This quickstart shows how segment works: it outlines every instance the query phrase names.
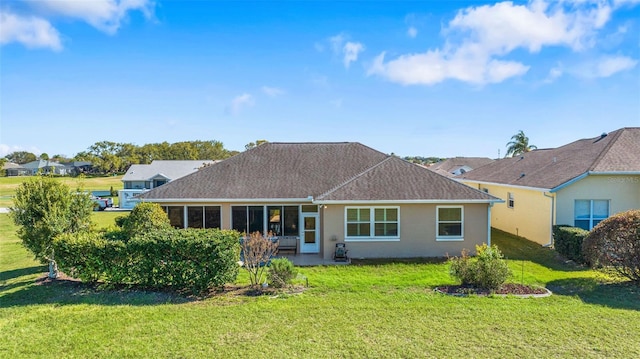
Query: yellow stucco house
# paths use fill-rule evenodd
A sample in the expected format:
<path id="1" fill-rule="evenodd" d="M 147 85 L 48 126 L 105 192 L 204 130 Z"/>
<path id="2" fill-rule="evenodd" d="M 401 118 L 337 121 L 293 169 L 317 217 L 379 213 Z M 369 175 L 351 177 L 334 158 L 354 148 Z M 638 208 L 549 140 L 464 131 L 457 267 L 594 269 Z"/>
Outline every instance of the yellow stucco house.
<path id="1" fill-rule="evenodd" d="M 464 249 L 474 250 L 475 245 L 490 242 L 491 227 L 490 218 L 491 205 L 502 200 L 394 156 L 385 154 L 358 143 L 343 142 L 339 143 L 266 143 L 151 190 L 139 196 L 140 200 L 158 203 L 164 207 L 173 225 L 179 227 L 234 229 L 242 233 L 272 232 L 278 240 L 295 243 L 295 252 L 331 261 L 337 243 L 345 243 L 351 258 L 410 257 L 429 257 L 459 254 Z"/>
<path id="2" fill-rule="evenodd" d="M 505 200 L 491 209 L 492 227 L 527 238 L 543 245 L 553 245 L 552 228 L 553 224 L 564 224 L 583 228 L 589 230 L 602 220 L 614 214 L 631 209 L 640 208 L 640 127 L 621 129 L 592 138 L 582 139 L 557 148 L 536 150 L 520 155 L 499 160 L 457 177 L 463 183 Z"/>

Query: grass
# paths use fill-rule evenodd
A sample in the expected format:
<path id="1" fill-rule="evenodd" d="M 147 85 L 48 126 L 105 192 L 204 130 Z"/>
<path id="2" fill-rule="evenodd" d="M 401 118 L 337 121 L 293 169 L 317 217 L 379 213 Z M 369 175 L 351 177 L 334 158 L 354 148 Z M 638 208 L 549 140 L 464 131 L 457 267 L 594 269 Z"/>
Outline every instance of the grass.
<path id="1" fill-rule="evenodd" d="M 223 295 L 196 301 L 164 293 L 96 290 L 90 287 L 57 283 L 42 285 L 35 283 L 46 269 L 32 260 L 20 245 L 7 215 L 0 215 L 0 334 L 0 357 L 225 357 L 299 357 L 322 358 L 382 357 L 389 358 L 424 357 L 473 357 L 534 358 L 543 357 L 620 358 L 639 357 L 640 299 L 638 288 L 586 269 L 562 264 L 552 251 L 499 231 L 494 231 L 493 240 L 509 258 L 509 264 L 516 274 L 514 280 L 547 286 L 555 292 L 553 296 L 540 299 L 489 297 L 458 298 L 441 295 L 431 291 L 434 286 L 453 283 L 445 263 L 434 261 L 382 261 L 346 266 L 301 267 L 301 272 L 309 279 L 310 287 L 304 293 L 273 298 Z M 100 212 L 93 216 L 101 226 L 109 226 L 114 214 Z M 247 283 L 243 273 L 237 281 Z M 518 275 L 524 266 L 524 275 Z"/>
<path id="2" fill-rule="evenodd" d="M 86 177 L 82 178 L 76 177 L 54 177 L 59 181 L 63 182 L 71 188 L 76 188 L 81 185 L 86 190 L 110 190 L 112 186 L 114 190 L 123 189 L 122 176 L 105 176 L 101 177 Z M 12 200 L 16 190 L 20 184 L 32 178 L 32 176 L 14 176 L 10 177 L 0 177 L 0 207 L 9 207 L 13 204 Z"/>

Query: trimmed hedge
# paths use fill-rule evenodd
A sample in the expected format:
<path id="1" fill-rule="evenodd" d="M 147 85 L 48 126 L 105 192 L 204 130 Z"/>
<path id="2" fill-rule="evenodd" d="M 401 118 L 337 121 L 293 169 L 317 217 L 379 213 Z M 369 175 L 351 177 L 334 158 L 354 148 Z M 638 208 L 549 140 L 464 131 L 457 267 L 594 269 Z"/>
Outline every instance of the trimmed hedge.
<path id="1" fill-rule="evenodd" d="M 582 245 L 589 232 L 583 229 L 566 225 L 554 225 L 553 227 L 554 247 L 556 251 L 564 257 L 579 263 L 586 263 L 582 252 Z"/>
<path id="2" fill-rule="evenodd" d="M 84 281 L 93 282 L 100 280 L 108 284 L 133 284 L 152 289 L 168 289 L 195 294 L 202 294 L 208 290 L 236 280 L 239 268 L 238 263 L 240 254 L 239 233 L 234 231 L 211 229 L 176 229 L 170 228 L 137 236 L 126 242 L 106 239 L 107 235 L 95 233 L 78 235 L 66 234 L 58 237 L 54 242 L 57 263 L 60 269 Z"/>

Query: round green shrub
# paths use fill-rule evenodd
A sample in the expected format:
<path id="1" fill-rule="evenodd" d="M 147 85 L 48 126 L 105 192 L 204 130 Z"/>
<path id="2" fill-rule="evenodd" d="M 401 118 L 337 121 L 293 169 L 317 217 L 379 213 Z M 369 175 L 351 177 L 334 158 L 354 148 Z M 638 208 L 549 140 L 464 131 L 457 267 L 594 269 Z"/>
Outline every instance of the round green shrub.
<path id="1" fill-rule="evenodd" d="M 594 267 L 601 267 L 612 268 L 621 275 L 637 283 L 640 283 L 640 210 L 630 210 L 615 215 L 608 218 L 599 223 L 590 233 L 585 239 L 583 243 L 583 254 L 589 264 Z"/>
<path id="2" fill-rule="evenodd" d="M 297 271 L 293 263 L 289 259 L 285 258 L 276 258 L 271 261 L 269 269 L 267 276 L 268 283 L 272 286 L 277 288 L 281 288 L 287 285 L 291 284 L 292 280 L 297 276 Z"/>

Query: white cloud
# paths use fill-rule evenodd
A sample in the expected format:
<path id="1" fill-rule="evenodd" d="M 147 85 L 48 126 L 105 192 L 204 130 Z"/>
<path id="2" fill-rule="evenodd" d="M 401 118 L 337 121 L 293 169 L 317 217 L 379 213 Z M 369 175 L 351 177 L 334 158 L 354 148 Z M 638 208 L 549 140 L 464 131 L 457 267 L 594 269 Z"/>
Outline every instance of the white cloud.
<path id="1" fill-rule="evenodd" d="M 0 10 L 0 25 L 2 29 L 0 33 L 0 45 L 16 42 L 20 43 L 29 48 L 49 48 L 56 51 L 62 50 L 62 45 L 59 32 L 51 23 L 52 19 L 75 19 L 83 21 L 108 34 L 115 34 L 127 18 L 129 11 L 141 11 L 147 19 L 152 17 L 155 4 L 150 0 L 25 0 L 30 6 L 24 9 L 27 13 L 16 14 L 7 7 Z"/>
<path id="2" fill-rule="evenodd" d="M 332 49 L 335 54 L 340 54 L 342 50 L 343 44 L 344 43 L 346 39 L 346 35 L 344 33 L 340 33 L 328 39 L 329 43 L 330 44 Z"/>
<path id="3" fill-rule="evenodd" d="M 610 77 L 617 73 L 633 69 L 638 63 L 638 61 L 626 56 L 604 56 L 594 61 L 584 63 L 575 67 L 573 74 L 579 77 L 589 79 Z"/>
<path id="4" fill-rule="evenodd" d="M 549 73 L 547 77 L 543 82 L 546 83 L 551 83 L 553 82 L 563 75 L 563 71 L 561 67 L 559 66 L 558 66 L 551 69 L 550 69 Z"/>
<path id="5" fill-rule="evenodd" d="M 243 109 L 249 107 L 254 107 L 255 103 L 253 96 L 247 93 L 243 93 L 243 94 L 235 97 L 231 102 L 227 109 L 229 113 L 235 116 Z"/>
<path id="6" fill-rule="evenodd" d="M 20 43 L 29 48 L 49 48 L 53 50 L 58 51 L 62 49 L 60 34 L 47 20 L 33 16 L 27 17 L 20 16 L 7 11 L 0 11 L 0 27 L 3 31 L 0 31 L 0 44 L 4 45 L 9 43 L 16 42 Z"/>
<path id="7" fill-rule="evenodd" d="M 410 27 L 409 27 L 407 31 L 407 35 L 412 38 L 416 38 L 418 31 L 416 27 L 412 26 Z"/>
<path id="8" fill-rule="evenodd" d="M 336 35 L 329 38 L 328 41 L 334 54 L 342 57 L 342 61 L 345 67 L 345 68 L 349 68 L 351 63 L 357 61 L 359 54 L 366 49 L 363 44 L 358 42 L 347 41 L 349 36 L 344 33 L 341 33 Z M 318 49 L 317 45 L 315 49 Z"/>
<path id="9" fill-rule="evenodd" d="M 276 97 L 281 95 L 285 93 L 282 89 L 275 87 L 264 86 L 260 89 L 262 89 L 263 93 L 271 97 Z"/>
<path id="10" fill-rule="evenodd" d="M 122 22 L 126 19 L 129 11 L 141 11 L 149 19 L 153 14 L 154 3 L 148 0 L 93 0 L 89 1 L 67 0 L 29 0 L 33 7 L 56 15 L 83 20 L 99 30 L 109 34 L 113 34 L 117 32 L 120 27 Z"/>
<path id="11" fill-rule="evenodd" d="M 349 68 L 351 62 L 357 61 L 359 53 L 365 49 L 363 44 L 356 42 L 348 42 L 344 45 L 343 50 L 344 55 L 343 62 L 345 68 Z"/>
<path id="12" fill-rule="evenodd" d="M 490 83 L 498 83 L 526 73 L 530 67 L 519 62 L 500 59 L 518 49 L 523 49 L 531 53 L 539 53 L 544 46 L 562 46 L 578 51 L 593 47 L 595 34 L 610 20 L 614 5 L 604 0 L 585 0 L 550 2 L 542 0 L 534 0 L 522 5 L 506 2 L 467 8 L 459 11 L 443 30 L 446 40 L 441 48 L 429 50 L 423 53 L 401 55 L 385 62 L 385 52 L 377 56 L 368 71 L 369 75 L 378 75 L 390 81 L 406 85 L 418 84 L 433 85 L 448 79 L 453 79 L 479 85 Z"/>

